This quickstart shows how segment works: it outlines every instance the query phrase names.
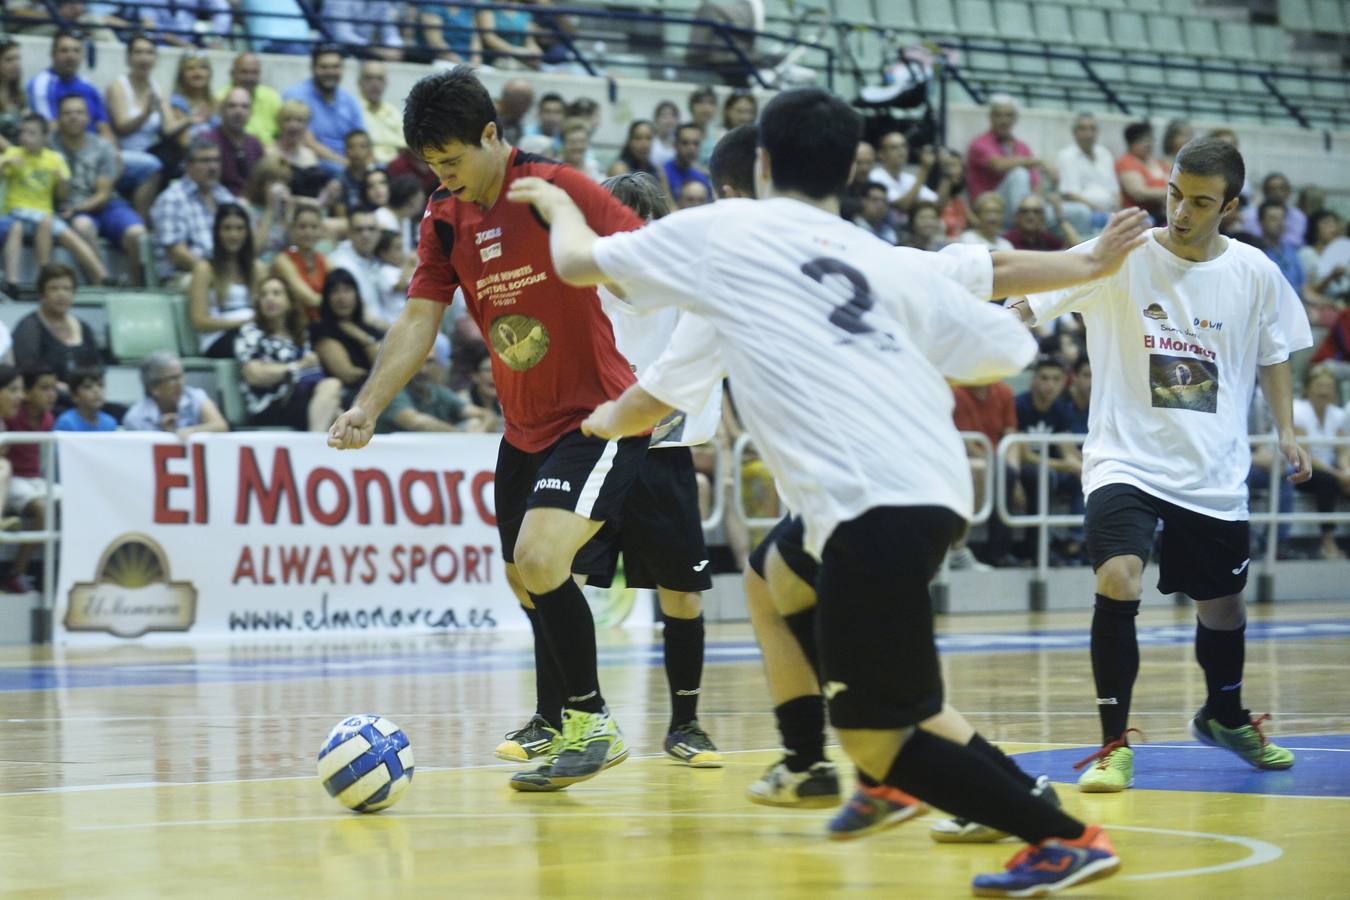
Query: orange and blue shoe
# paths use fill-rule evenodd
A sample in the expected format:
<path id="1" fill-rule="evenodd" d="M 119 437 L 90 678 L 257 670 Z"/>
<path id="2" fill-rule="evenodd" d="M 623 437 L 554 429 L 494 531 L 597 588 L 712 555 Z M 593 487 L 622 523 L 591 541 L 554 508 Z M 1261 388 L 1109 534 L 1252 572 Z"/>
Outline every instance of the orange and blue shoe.
<path id="1" fill-rule="evenodd" d="M 927 812 L 929 807 L 920 800 L 893 787 L 884 784 L 872 787 L 859 784 L 852 797 L 827 825 L 827 836 L 833 840 L 846 840 L 858 838 L 893 827 Z"/>
<path id="2" fill-rule="evenodd" d="M 982 897 L 1036 897 L 1047 896 L 1073 886 L 1110 876 L 1120 869 L 1120 860 L 1106 832 L 1098 826 L 1088 825 L 1080 838 L 1073 840 L 1058 838 L 1047 839 L 1038 845 L 1026 847 L 1005 864 L 1005 872 L 976 876 L 972 884 L 974 895 Z"/>

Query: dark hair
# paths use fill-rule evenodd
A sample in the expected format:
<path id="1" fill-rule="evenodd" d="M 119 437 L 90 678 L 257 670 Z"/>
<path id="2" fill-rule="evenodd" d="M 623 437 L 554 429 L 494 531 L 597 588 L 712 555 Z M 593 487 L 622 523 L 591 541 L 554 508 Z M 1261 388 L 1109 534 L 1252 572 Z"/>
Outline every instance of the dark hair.
<path id="1" fill-rule="evenodd" d="M 36 280 L 37 295 L 41 296 L 52 281 L 63 279 L 67 279 L 74 285 L 78 285 L 76 273 L 71 267 L 60 263 L 48 263 L 40 268 Z"/>
<path id="2" fill-rule="evenodd" d="M 24 114 L 20 120 L 20 124 L 39 124 L 44 134 L 47 133 L 49 126 L 48 120 L 39 113 L 30 111 Z"/>
<path id="3" fill-rule="evenodd" d="M 760 130 L 755 123 L 747 123 L 729 131 L 720 138 L 711 155 L 709 166 L 712 181 L 716 190 L 720 191 L 722 185 L 728 185 L 747 198 L 755 198 L 754 163 Z"/>
<path id="4" fill-rule="evenodd" d="M 1187 119 L 1175 118 L 1168 121 L 1165 127 L 1162 146 L 1164 154 L 1170 154 L 1174 153 L 1173 144 L 1179 134 L 1192 127 Z"/>
<path id="5" fill-rule="evenodd" d="M 565 116 L 570 117 L 587 117 L 595 112 L 600 108 L 597 102 L 589 98 L 580 98 L 565 106 Z"/>
<path id="6" fill-rule="evenodd" d="M 103 383 L 105 379 L 105 373 L 103 367 L 91 366 L 77 366 L 70 369 L 66 380 L 71 393 L 77 391 L 87 382 Z"/>
<path id="7" fill-rule="evenodd" d="M 49 376 L 55 377 L 57 373 L 53 367 L 43 362 L 36 362 L 21 369 L 25 392 L 32 389 L 42 377 Z"/>
<path id="8" fill-rule="evenodd" d="M 662 218 L 670 212 L 663 186 L 656 178 L 645 172 L 635 171 L 606 179 L 602 186 L 644 220 L 654 220 Z"/>
<path id="9" fill-rule="evenodd" d="M 1090 367 L 1091 361 L 1087 354 L 1083 353 L 1078 357 L 1073 366 L 1073 371 L 1076 376 L 1081 375 L 1082 371 L 1085 367 Z"/>
<path id="10" fill-rule="evenodd" d="M 1269 209 L 1278 209 L 1283 212 L 1287 212 L 1285 205 L 1272 201 L 1263 201 L 1258 208 L 1258 222 L 1264 218 L 1265 212 Z"/>
<path id="11" fill-rule="evenodd" d="M 653 121 L 658 117 L 663 109 L 670 109 L 678 118 L 679 114 L 679 110 L 678 106 L 674 101 L 668 100 L 661 100 L 655 107 L 653 113 Z"/>
<path id="12" fill-rule="evenodd" d="M 1340 219 L 1339 215 L 1333 210 L 1329 209 L 1321 209 L 1309 216 L 1304 241 L 1306 245 L 1311 246 L 1315 245 L 1319 228 L 1322 221 L 1327 218 Z"/>
<path id="13" fill-rule="evenodd" d="M 363 176 L 360 184 L 359 197 L 362 205 L 373 209 L 376 205 L 368 198 L 368 191 L 372 178 L 376 176 L 382 177 L 385 181 L 387 188 L 390 184 L 390 180 L 387 172 L 382 169 L 377 168 L 367 171 Z"/>
<path id="14" fill-rule="evenodd" d="M 58 102 L 57 107 L 58 117 L 66 102 L 72 100 L 76 100 L 84 104 L 87 112 L 89 108 L 87 99 L 81 94 L 75 93 L 64 95 Z"/>
<path id="15" fill-rule="evenodd" d="M 921 209 L 930 209 L 937 217 L 941 218 L 941 209 L 936 202 L 929 200 L 920 200 L 915 203 L 910 212 L 911 223 Z"/>
<path id="16" fill-rule="evenodd" d="M 319 321 L 326 323 L 337 325 L 338 319 L 332 308 L 331 302 L 332 296 L 336 289 L 343 286 L 349 286 L 356 295 L 356 305 L 351 317 L 354 322 L 364 323 L 364 311 L 359 286 L 354 276 L 347 269 L 336 268 L 328 272 L 323 285 L 321 302 L 319 308 Z"/>
<path id="17" fill-rule="evenodd" d="M 238 270 L 239 279 L 252 289 L 254 262 L 256 256 L 250 216 L 244 207 L 236 203 L 221 203 L 217 208 L 212 229 L 213 248 L 211 261 L 214 279 L 220 284 L 232 261 Z M 245 226 L 245 235 L 243 244 L 232 260 L 227 253 L 218 237 L 221 227 L 227 217 L 241 218 Z"/>
<path id="18" fill-rule="evenodd" d="M 1210 137 L 1193 139 L 1178 152 L 1175 164 L 1181 173 L 1202 176 L 1223 176 L 1225 184 L 1223 201 L 1225 205 L 1240 194 L 1245 178 L 1245 166 L 1241 154 L 1235 147 L 1221 139 Z"/>
<path id="19" fill-rule="evenodd" d="M 566 110 L 567 104 L 563 97 L 559 94 L 555 92 L 549 92 L 542 95 L 537 103 L 540 108 L 545 102 L 554 102 L 562 104 Z"/>
<path id="20" fill-rule="evenodd" d="M 1035 361 L 1033 371 L 1036 372 L 1044 368 L 1056 368 L 1067 375 L 1069 368 L 1061 357 L 1051 354 L 1043 354 L 1038 356 Z"/>
<path id="21" fill-rule="evenodd" d="M 488 123 L 497 123 L 499 138 L 500 127 L 495 106 L 489 94 L 470 67 L 461 65 L 447 71 L 424 77 L 415 84 L 406 99 L 403 121 L 403 131 L 405 142 L 412 153 L 420 156 L 427 149 L 440 147 L 453 140 L 469 146 L 481 146 L 482 134 Z"/>
<path id="22" fill-rule="evenodd" d="M 389 186 L 390 199 L 389 204 L 390 209 L 398 209 L 408 202 L 414 196 L 423 192 L 421 180 L 413 175 L 404 174 L 396 176 L 390 179 Z"/>
<path id="23" fill-rule="evenodd" d="M 1151 136 L 1153 132 L 1151 124 L 1145 121 L 1129 123 L 1124 130 L 1124 141 L 1127 146 L 1141 139 L 1146 136 Z"/>
<path id="24" fill-rule="evenodd" d="M 311 51 L 311 68 L 316 65 L 320 57 L 332 54 L 343 56 L 343 49 L 341 45 L 336 43 L 327 42 L 315 44 Z"/>
<path id="25" fill-rule="evenodd" d="M 347 218 L 349 222 L 353 218 L 358 215 L 369 215 L 374 216 L 377 211 L 373 208 L 363 202 L 352 207 L 348 212 Z"/>
<path id="26" fill-rule="evenodd" d="M 739 89 L 730 93 L 722 104 L 723 125 L 727 126 L 727 118 L 731 109 L 734 105 L 742 100 L 748 100 L 754 108 L 756 116 L 758 115 L 758 101 L 756 97 L 747 90 Z"/>
<path id="27" fill-rule="evenodd" d="M 709 85 L 703 85 L 695 89 L 689 96 L 687 103 L 687 109 L 692 112 L 694 105 L 699 102 L 705 100 L 710 99 L 716 102 L 716 93 L 714 88 Z"/>
<path id="28" fill-rule="evenodd" d="M 0 389 L 6 388 L 20 377 L 20 372 L 15 366 L 7 364 L 0 363 Z"/>
<path id="29" fill-rule="evenodd" d="M 878 182 L 868 182 L 863 190 L 863 196 L 865 197 L 879 190 L 884 194 L 889 196 L 889 192 L 885 185 Z"/>
<path id="30" fill-rule="evenodd" d="M 354 129 L 346 134 L 344 138 L 344 147 L 348 144 L 353 137 L 361 136 L 366 137 L 369 141 L 370 137 L 368 131 L 361 129 Z"/>
<path id="31" fill-rule="evenodd" d="M 930 171 L 926 186 L 936 193 L 943 176 L 942 156 L 944 152 L 962 162 L 960 178 L 951 186 L 949 196 L 955 198 L 965 191 L 966 187 L 964 160 L 959 152 L 949 147 L 939 146 L 937 150 L 937 161 Z"/>
<path id="32" fill-rule="evenodd" d="M 678 142 L 680 133 L 687 130 L 693 130 L 698 132 L 702 135 L 707 135 L 703 127 L 694 122 L 689 122 L 683 122 L 677 125 L 675 132 L 676 141 Z"/>
<path id="33" fill-rule="evenodd" d="M 148 44 L 157 51 L 158 47 L 155 41 L 147 34 L 143 31 L 135 31 L 126 39 L 126 53 L 129 56 L 137 42 L 144 42 Z"/>
<path id="34" fill-rule="evenodd" d="M 1288 184 L 1290 183 L 1288 178 L 1282 172 L 1274 171 L 1266 175 L 1262 182 L 1262 191 L 1264 192 L 1269 184 L 1273 179 L 1282 179 Z"/>
<path id="35" fill-rule="evenodd" d="M 776 189 L 798 191 L 813 199 L 823 199 L 841 194 L 851 172 L 862 131 L 862 121 L 857 111 L 836 95 L 818 87 L 805 87 L 782 92 L 767 104 L 759 119 L 759 142 L 770 157 L 773 183 Z"/>
<path id="36" fill-rule="evenodd" d="M 58 43 L 63 39 L 72 39 L 84 44 L 85 36 L 81 31 L 71 28 L 60 28 L 53 36 L 50 48 L 51 52 L 55 52 Z"/>

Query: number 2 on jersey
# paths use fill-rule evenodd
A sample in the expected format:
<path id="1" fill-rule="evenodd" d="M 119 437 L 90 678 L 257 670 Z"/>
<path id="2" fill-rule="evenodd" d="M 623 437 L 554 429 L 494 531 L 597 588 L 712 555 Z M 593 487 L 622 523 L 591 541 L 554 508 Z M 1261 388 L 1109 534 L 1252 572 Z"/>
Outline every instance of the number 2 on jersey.
<path id="1" fill-rule="evenodd" d="M 870 291 L 870 285 L 863 274 L 843 261 L 829 257 L 820 257 L 801 266 L 802 273 L 822 285 L 826 275 L 840 275 L 849 282 L 853 290 L 853 295 L 847 302 L 835 308 L 827 318 L 830 323 L 851 334 L 855 335 L 871 333 L 876 330 L 862 320 L 863 315 L 874 307 L 875 301 Z"/>

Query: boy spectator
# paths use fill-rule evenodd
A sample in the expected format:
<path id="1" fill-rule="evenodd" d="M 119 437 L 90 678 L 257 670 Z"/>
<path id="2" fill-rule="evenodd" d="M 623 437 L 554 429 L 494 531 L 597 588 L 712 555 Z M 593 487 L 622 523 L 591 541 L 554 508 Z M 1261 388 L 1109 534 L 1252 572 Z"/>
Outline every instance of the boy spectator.
<path id="1" fill-rule="evenodd" d="M 1041 356 L 1037 361 L 1029 390 L 1017 396 L 1015 402 L 1019 432 L 1032 434 L 1073 433 L 1074 417 L 1064 394 L 1068 372 L 1063 361 L 1053 356 Z M 1082 457 L 1077 447 L 1070 445 L 1053 445 L 1049 447 L 1048 472 L 1048 493 L 1050 497 L 1081 497 Z M 1024 448 L 1019 474 L 1029 512 L 1038 512 L 1038 488 L 1040 449 L 1033 445 Z M 1026 558 L 1034 558 L 1034 530 L 1027 530 L 1028 544 L 1023 551 Z"/>
<path id="2" fill-rule="evenodd" d="M 220 124 L 205 133 L 205 138 L 215 144 L 220 151 L 221 159 L 220 184 L 233 195 L 242 195 L 249 176 L 264 154 L 264 149 L 260 140 L 246 130 L 252 115 L 252 99 L 247 90 L 236 86 L 228 90 L 221 104 Z"/>
<path id="3" fill-rule="evenodd" d="M 561 149 L 563 123 L 567 115 L 567 105 L 561 95 L 551 92 L 542 96 L 538 102 L 536 122 L 525 127 L 523 136 L 541 135 L 548 138 L 552 145 L 552 151 L 549 155 L 556 155 Z"/>
<path id="4" fill-rule="evenodd" d="M 110 142 L 115 140 L 100 91 L 92 84 L 80 78 L 78 73 L 84 53 L 84 40 L 78 33 L 63 29 L 53 39 L 51 50 L 51 67 L 30 80 L 27 87 L 29 104 L 32 111 L 49 121 L 57 120 L 61 98 L 76 93 L 85 98 L 90 115 L 90 130 L 95 130 Z"/>
<path id="5" fill-rule="evenodd" d="M 930 147 L 923 148 L 917 176 L 903 169 L 908 162 L 909 148 L 907 138 L 902 132 L 894 131 L 886 134 L 881 138 L 877 154 L 878 163 L 870 171 L 868 176 L 871 181 L 882 185 L 886 188 L 888 201 L 902 219 L 907 216 L 919 200 L 936 201 L 938 196 L 924 184 L 936 160 L 935 151 Z"/>
<path id="6" fill-rule="evenodd" d="M 356 98 L 340 86 L 343 72 L 343 57 L 341 48 L 331 44 L 320 44 L 315 47 L 311 55 L 311 78 L 293 86 L 284 92 L 283 100 L 297 99 L 304 103 L 311 111 L 310 131 L 306 142 L 332 170 L 331 174 L 338 175 L 345 162 L 342 156 L 346 135 L 354 130 L 366 128 L 361 107 Z"/>
<path id="7" fill-rule="evenodd" d="M 47 521 L 47 484 L 42 472 L 40 444 L 11 444 L 7 455 L 13 470 L 5 509 L 24 516 L 26 530 L 42 530 Z M 23 369 L 24 400 L 17 414 L 4 420 L 5 429 L 10 432 L 51 432 L 54 425 L 52 410 L 57 398 L 57 377 L 49 367 L 39 365 Z M 27 543 L 20 545 L 13 562 L 12 573 L 4 587 L 5 593 L 24 593 L 32 589 L 26 574 L 30 562 L 40 544 Z M 58 498 L 57 488 L 53 486 L 53 499 Z"/>
<path id="8" fill-rule="evenodd" d="M 384 63 L 377 61 L 367 61 L 361 66 L 358 83 L 365 128 L 372 146 L 371 154 L 375 163 L 381 166 L 388 165 L 405 147 L 403 138 L 401 111 L 383 99 L 387 83 L 387 71 Z"/>
<path id="9" fill-rule="evenodd" d="M 185 441 L 194 433 L 229 431 L 228 424 L 216 405 L 201 388 L 185 385 L 185 374 L 181 361 L 171 351 L 154 351 L 143 360 L 139 369 L 146 395 L 126 412 L 122 424 L 128 431 L 161 431 L 173 433 Z"/>
<path id="10" fill-rule="evenodd" d="M 873 234 L 880 239 L 894 245 L 899 241 L 896 231 L 889 222 L 890 212 L 887 187 L 875 181 L 868 183 L 862 198 L 860 214 L 853 220 L 854 224 Z"/>
<path id="11" fill-rule="evenodd" d="M 115 194 L 114 186 L 119 170 L 116 147 L 104 138 L 87 130 L 89 115 L 86 101 L 82 96 L 71 94 L 61 100 L 57 131 L 52 135 L 51 145 L 64 159 L 70 172 L 69 190 L 61 209 L 61 218 L 67 220 L 93 253 L 100 236 L 122 251 L 127 261 L 132 282 L 141 283 L 140 239 L 146 232 L 143 221 L 127 202 Z"/>
<path id="12" fill-rule="evenodd" d="M 151 211 L 161 278 L 168 281 L 178 273 L 190 273 L 199 261 L 211 259 L 214 243 L 213 226 L 216 209 L 222 203 L 238 203 L 236 197 L 220 184 L 221 154 L 217 144 L 203 138 L 194 138 L 188 149 L 185 175 L 171 183 L 156 200 Z"/>
<path id="13" fill-rule="evenodd" d="M 115 432 L 119 427 L 116 419 L 102 409 L 105 399 L 104 371 L 100 368 L 89 368 L 81 367 L 73 370 L 67 378 L 74 406 L 56 418 L 53 430 L 76 432 Z"/>
<path id="14" fill-rule="evenodd" d="M 71 172 L 63 156 L 47 146 L 47 122 L 39 115 L 30 112 L 21 120 L 18 146 L 12 146 L 0 156 L 0 182 L 6 186 L 5 204 L 0 222 L 7 280 L 13 281 L 18 272 L 24 237 L 32 235 L 37 265 L 42 266 L 49 261 L 53 239 L 71 252 L 89 277 L 96 282 L 106 281 L 107 272 L 97 254 L 55 213 L 58 202 L 64 205 L 68 191 Z"/>
<path id="15" fill-rule="evenodd" d="M 244 129 L 266 146 L 274 142 L 278 132 L 277 118 L 282 102 L 281 96 L 274 88 L 260 83 L 261 75 L 261 61 L 255 53 L 245 52 L 236 56 L 231 68 L 231 84 L 218 95 L 218 99 L 223 100 L 232 88 L 241 88 L 249 94 L 251 105 L 250 117 Z"/>
<path id="16" fill-rule="evenodd" d="M 676 156 L 665 164 L 663 171 L 672 199 L 678 199 L 682 185 L 690 179 L 701 181 L 707 189 L 710 196 L 713 190 L 710 178 L 697 164 L 700 147 L 703 141 L 703 129 L 694 123 L 687 123 L 679 126 L 676 133 Z"/>
<path id="17" fill-rule="evenodd" d="M 343 190 L 343 202 L 345 210 L 352 210 L 362 205 L 361 191 L 368 173 L 378 168 L 373 159 L 373 144 L 370 136 L 365 130 L 355 130 L 348 134 L 344 146 L 346 165 L 340 179 Z"/>

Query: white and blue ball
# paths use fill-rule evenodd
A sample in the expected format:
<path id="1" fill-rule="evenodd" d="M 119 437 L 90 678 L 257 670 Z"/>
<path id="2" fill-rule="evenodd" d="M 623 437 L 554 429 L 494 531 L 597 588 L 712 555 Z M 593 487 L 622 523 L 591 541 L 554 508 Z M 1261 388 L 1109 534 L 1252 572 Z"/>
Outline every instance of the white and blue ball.
<path id="1" fill-rule="evenodd" d="M 391 806 L 405 792 L 412 780 L 414 769 L 413 753 L 407 736 L 396 724 L 378 715 L 365 714 L 347 717 L 331 731 L 321 748 L 318 757 L 318 775 L 328 793 L 345 806 L 357 812 L 373 812 Z"/>

